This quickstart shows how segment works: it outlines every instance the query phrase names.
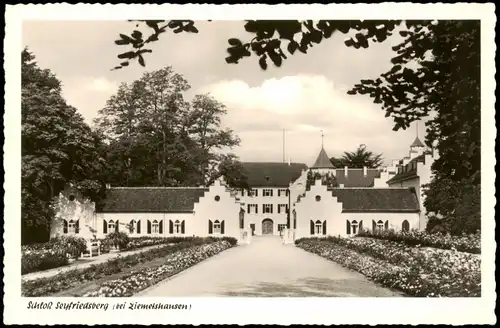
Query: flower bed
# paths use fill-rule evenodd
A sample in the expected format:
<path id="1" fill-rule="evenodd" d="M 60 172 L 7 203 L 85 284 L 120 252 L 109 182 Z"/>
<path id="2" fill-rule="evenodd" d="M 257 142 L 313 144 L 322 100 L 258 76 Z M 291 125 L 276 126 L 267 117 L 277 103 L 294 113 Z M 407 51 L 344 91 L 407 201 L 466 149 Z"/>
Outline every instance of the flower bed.
<path id="1" fill-rule="evenodd" d="M 89 297 L 127 297 L 132 296 L 138 292 L 194 265 L 231 247 L 231 244 L 226 240 L 221 241 L 206 245 L 202 245 L 182 250 L 171 255 L 166 258 L 165 264 L 157 267 L 147 268 L 137 271 L 133 271 L 120 279 L 110 281 L 106 282 L 96 290 L 87 293 L 82 296 Z"/>
<path id="2" fill-rule="evenodd" d="M 72 288 L 81 284 L 97 280 L 124 271 L 137 265 L 165 257 L 169 255 L 184 249 L 195 246 L 214 243 L 221 240 L 214 238 L 197 238 L 171 245 L 162 246 L 145 251 L 141 253 L 120 257 L 110 260 L 105 263 L 97 264 L 81 270 L 75 270 L 69 271 L 50 277 L 27 281 L 22 282 L 22 296 L 30 296 L 34 297 L 47 296 Z"/>
<path id="3" fill-rule="evenodd" d="M 64 266 L 69 264 L 69 258 L 78 258 L 80 255 L 86 248 L 85 242 L 83 238 L 71 236 L 62 236 L 53 239 L 46 243 L 33 245 L 26 245 L 22 247 L 21 270 L 21 274 L 25 274 L 33 272 L 41 271 Z"/>
<path id="4" fill-rule="evenodd" d="M 412 248 L 392 242 L 375 240 L 351 238 L 331 238 L 324 239 L 303 239 L 298 242 L 298 247 L 337 262 L 346 267 L 357 271 L 365 275 L 372 280 L 388 287 L 398 289 L 414 296 L 476 297 L 481 295 L 480 257 L 476 255 L 447 250 Z"/>
<path id="5" fill-rule="evenodd" d="M 416 245 L 432 247 L 444 249 L 455 249 L 464 252 L 479 254 L 481 253 L 481 237 L 480 233 L 471 235 L 455 236 L 436 233 L 432 234 L 422 231 L 414 230 L 407 232 L 388 230 L 376 231 L 374 232 L 366 230 L 362 230 L 357 235 L 361 237 L 367 237 L 385 240 L 395 241 L 404 243 L 410 246 L 416 246 Z"/>

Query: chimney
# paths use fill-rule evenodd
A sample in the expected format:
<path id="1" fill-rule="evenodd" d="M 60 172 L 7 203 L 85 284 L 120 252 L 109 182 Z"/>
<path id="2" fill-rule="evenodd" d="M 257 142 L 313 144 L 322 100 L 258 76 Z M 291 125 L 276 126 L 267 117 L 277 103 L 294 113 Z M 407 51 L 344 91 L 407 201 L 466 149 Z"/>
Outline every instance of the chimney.
<path id="1" fill-rule="evenodd" d="M 367 167 L 365 166 L 363 168 L 363 172 L 365 178 L 367 175 Z"/>
<path id="2" fill-rule="evenodd" d="M 291 161 L 292 160 L 288 159 L 288 166 L 291 166 Z"/>
<path id="3" fill-rule="evenodd" d="M 345 166 L 344 169 L 344 176 L 347 177 L 348 175 L 348 166 Z"/>
<path id="4" fill-rule="evenodd" d="M 344 184 L 339 184 L 339 188 L 344 188 Z"/>

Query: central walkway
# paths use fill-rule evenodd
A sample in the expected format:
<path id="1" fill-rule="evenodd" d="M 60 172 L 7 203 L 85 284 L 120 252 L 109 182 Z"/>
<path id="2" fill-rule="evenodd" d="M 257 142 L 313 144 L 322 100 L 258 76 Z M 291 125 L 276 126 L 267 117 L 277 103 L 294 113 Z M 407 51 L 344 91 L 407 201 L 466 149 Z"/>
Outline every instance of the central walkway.
<path id="1" fill-rule="evenodd" d="M 403 296 L 398 293 L 379 286 L 367 280 L 363 275 L 345 268 L 336 263 L 298 248 L 293 245 L 284 245 L 279 237 L 271 236 L 254 236 L 251 245 L 243 245 L 227 250 L 194 266 L 183 272 L 140 293 L 135 296 L 168 297 L 224 296 L 263 297 L 269 296 L 278 297 L 332 296 L 343 297 L 360 297 Z"/>

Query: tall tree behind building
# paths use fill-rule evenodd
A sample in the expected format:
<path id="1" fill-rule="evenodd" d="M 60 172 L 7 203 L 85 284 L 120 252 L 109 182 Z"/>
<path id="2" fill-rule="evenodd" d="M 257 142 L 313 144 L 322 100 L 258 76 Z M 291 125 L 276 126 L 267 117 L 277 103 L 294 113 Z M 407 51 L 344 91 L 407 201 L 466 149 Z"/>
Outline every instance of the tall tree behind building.
<path id="1" fill-rule="evenodd" d="M 40 68 L 35 60 L 35 56 L 26 49 L 22 50 L 21 59 L 22 88 L 21 111 L 22 124 L 21 145 L 22 162 L 21 171 L 22 203 L 22 244 L 48 240 L 50 225 L 54 214 L 50 206 L 53 199 L 68 183 L 72 183 L 82 194 L 96 200 L 101 197 L 104 189 L 100 181 L 100 177 L 104 164 L 103 159 L 99 154 L 98 149 L 100 142 L 98 135 L 92 132 L 81 116 L 74 107 L 69 106 L 61 95 L 61 84 L 57 77 L 48 70 Z"/>
<path id="2" fill-rule="evenodd" d="M 224 105 L 208 95 L 196 95 L 191 102 L 185 101 L 184 94 L 191 87 L 183 76 L 174 72 L 171 66 L 154 71 L 145 73 L 141 78 L 130 84 L 122 84 L 116 94 L 111 97 L 104 108 L 100 110 L 94 122 L 96 130 L 103 134 L 109 144 L 108 160 L 111 164 L 107 179 L 112 184 L 124 186 L 182 186 L 205 185 L 213 180 L 214 172 L 209 170 L 213 161 L 220 161 L 225 164 L 229 158 L 237 162 L 237 157 L 222 157 L 221 150 L 230 149 L 239 144 L 239 139 L 232 130 L 221 128 L 221 120 L 226 112 Z"/>

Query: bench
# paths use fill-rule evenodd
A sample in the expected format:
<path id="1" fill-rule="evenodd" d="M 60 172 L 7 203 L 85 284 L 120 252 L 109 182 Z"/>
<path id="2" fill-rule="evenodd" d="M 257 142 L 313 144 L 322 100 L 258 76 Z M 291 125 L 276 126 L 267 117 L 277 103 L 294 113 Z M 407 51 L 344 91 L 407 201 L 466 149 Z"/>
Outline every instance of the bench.
<path id="1" fill-rule="evenodd" d="M 100 241 L 96 240 L 88 240 L 87 243 L 86 247 L 86 251 L 81 254 L 81 257 L 84 257 L 86 255 L 89 257 L 91 257 L 95 255 L 99 256 L 101 253 L 101 245 Z"/>

